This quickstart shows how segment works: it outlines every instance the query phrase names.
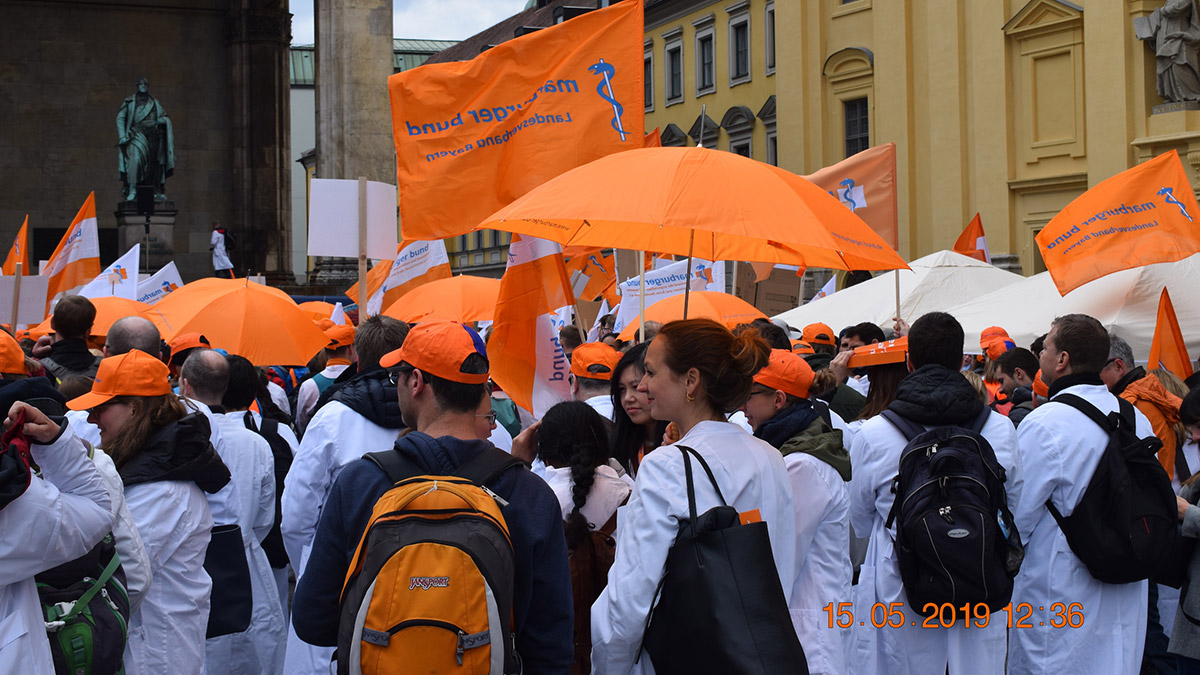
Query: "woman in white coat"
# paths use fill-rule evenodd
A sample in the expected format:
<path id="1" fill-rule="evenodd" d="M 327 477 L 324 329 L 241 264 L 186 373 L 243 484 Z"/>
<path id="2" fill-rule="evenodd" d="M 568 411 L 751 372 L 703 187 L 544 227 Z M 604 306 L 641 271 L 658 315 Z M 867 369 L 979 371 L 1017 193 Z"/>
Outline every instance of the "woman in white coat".
<path id="1" fill-rule="evenodd" d="M 725 415 L 743 404 L 749 393 L 753 374 L 768 362 L 769 346 L 753 331 L 736 337 L 719 324 L 706 318 L 667 323 L 651 344 L 645 358 L 645 375 L 638 388 L 647 393 L 652 417 L 676 423 L 682 436 L 676 444 L 661 447 L 644 457 L 629 503 L 618 511 L 616 559 L 610 571 L 606 588 L 592 608 L 593 669 L 599 673 L 654 673 L 648 655 L 638 656 L 648 615 L 663 573 L 667 555 L 689 510 L 682 454 L 674 445 L 693 447 L 709 464 L 725 498 L 738 512 L 756 511 L 769 526 L 772 551 L 784 594 L 790 596 L 795 576 L 795 523 L 792 492 L 782 456 L 776 449 L 727 421 Z M 720 504 L 708 480 L 695 482 L 696 506 L 701 513 Z"/>
<path id="2" fill-rule="evenodd" d="M 67 402 L 71 410 L 90 410 L 89 420 L 100 428 L 102 449 L 113 459 L 124 483 L 126 501 L 150 560 L 152 581 L 140 607 L 131 615 L 125 665 L 128 675 L 167 673 L 174 675 L 199 675 L 204 669 L 204 646 L 209 610 L 210 579 L 202 567 L 213 523 L 204 494 L 215 492 L 228 483 L 231 476 L 210 443 L 208 420 L 201 414 L 188 415 L 177 397 L 170 390 L 167 367 L 158 359 L 136 350 L 102 360 L 92 392 Z"/>
<path id="3" fill-rule="evenodd" d="M 33 477 L 23 493 L 0 508 L 0 672 L 4 675 L 55 675 L 34 575 L 84 555 L 113 527 L 114 519 L 110 510 L 110 501 L 96 468 L 87 458 L 84 444 L 66 427 L 61 428 L 32 406 L 19 402 L 13 405 L 5 426 L 11 426 L 22 409 L 27 415 L 24 433 L 32 440 L 31 455 L 41 469 L 41 477 Z"/>

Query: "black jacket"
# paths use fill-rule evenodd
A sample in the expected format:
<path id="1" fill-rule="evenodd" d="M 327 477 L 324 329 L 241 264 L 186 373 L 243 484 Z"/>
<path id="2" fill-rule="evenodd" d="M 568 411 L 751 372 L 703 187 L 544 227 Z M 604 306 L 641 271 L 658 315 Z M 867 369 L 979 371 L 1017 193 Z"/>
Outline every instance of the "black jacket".
<path id="1" fill-rule="evenodd" d="M 926 425 L 959 425 L 972 423 L 980 414 L 984 405 L 977 397 L 974 389 L 961 372 L 938 365 L 924 365 L 906 376 L 898 386 L 896 399 L 889 405 L 889 409 L 914 422 Z"/>
<path id="2" fill-rule="evenodd" d="M 329 400 L 340 402 L 378 426 L 391 429 L 401 429 L 406 426 L 401 417 L 396 387 L 390 384 L 387 371 L 381 368 L 377 368 L 361 373 L 343 384 L 333 393 Z"/>
<path id="3" fill-rule="evenodd" d="M 126 487 L 146 483 L 162 481 L 192 481 L 206 493 L 216 493 L 230 481 L 232 475 L 210 443 L 210 426 L 207 418 L 201 413 L 193 413 L 160 429 L 151 436 L 138 454 L 122 467 L 119 472 Z"/>

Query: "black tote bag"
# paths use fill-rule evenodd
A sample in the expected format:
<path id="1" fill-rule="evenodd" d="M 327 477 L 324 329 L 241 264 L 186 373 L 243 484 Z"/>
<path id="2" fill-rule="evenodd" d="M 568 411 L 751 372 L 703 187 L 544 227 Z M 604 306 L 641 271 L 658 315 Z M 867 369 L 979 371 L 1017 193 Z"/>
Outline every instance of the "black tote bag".
<path id="1" fill-rule="evenodd" d="M 210 610 L 206 638 L 212 638 L 245 631 L 250 625 L 253 601 L 250 573 L 244 544 L 239 526 L 235 524 L 213 526 L 203 566 L 212 580 Z"/>
<path id="2" fill-rule="evenodd" d="M 692 448 L 677 446 L 683 452 L 689 505 L 689 520 L 683 524 L 667 558 L 665 572 L 645 632 L 643 645 L 658 675 L 709 673 L 771 675 L 809 673 L 804 652 L 795 632 L 771 550 L 766 522 L 741 525 L 737 511 L 727 504 L 706 461 Z M 697 511 L 690 454 L 704 469 L 722 504 L 698 516 Z"/>

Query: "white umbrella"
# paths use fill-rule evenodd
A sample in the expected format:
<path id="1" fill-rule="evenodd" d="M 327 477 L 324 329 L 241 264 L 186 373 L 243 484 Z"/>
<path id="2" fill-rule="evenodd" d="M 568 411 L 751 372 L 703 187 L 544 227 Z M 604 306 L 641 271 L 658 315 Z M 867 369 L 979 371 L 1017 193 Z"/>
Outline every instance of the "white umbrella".
<path id="1" fill-rule="evenodd" d="M 1157 264 L 1120 271 L 1088 283 L 1061 297 L 1049 275 L 1044 272 L 947 310 L 963 324 L 967 351 L 979 352 L 979 335 L 988 326 L 1000 326 L 1006 330 L 1018 346 L 1027 347 L 1037 337 L 1047 332 L 1054 317 L 1070 313 L 1081 313 L 1095 317 L 1110 331 L 1123 338 L 1131 345 L 1136 360 L 1144 363 L 1148 358 L 1156 323 L 1159 300 L 1163 286 L 1168 287 L 1191 358 L 1200 355 L 1200 304 L 1193 301 L 1193 295 L 1200 286 L 1200 253 L 1178 262 Z"/>
<path id="2" fill-rule="evenodd" d="M 910 263 L 911 270 L 899 270 L 901 318 L 910 322 L 929 311 L 941 311 L 994 290 L 1020 281 L 1023 277 L 949 250 L 928 255 Z M 824 322 L 836 331 L 861 322 L 870 321 L 886 329 L 892 325 L 896 310 L 895 272 L 888 272 L 861 283 L 775 316 L 797 329 L 816 322 Z"/>

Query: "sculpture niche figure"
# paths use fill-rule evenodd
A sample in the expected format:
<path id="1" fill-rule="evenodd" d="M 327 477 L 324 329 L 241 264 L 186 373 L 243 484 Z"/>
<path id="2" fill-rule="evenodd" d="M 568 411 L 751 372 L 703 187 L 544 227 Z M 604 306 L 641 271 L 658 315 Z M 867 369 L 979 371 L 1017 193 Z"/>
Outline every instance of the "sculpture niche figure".
<path id="1" fill-rule="evenodd" d="M 124 200 L 135 201 L 138 186 L 153 186 L 156 201 L 165 201 L 165 180 L 173 174 L 174 162 L 173 132 L 171 122 L 159 102 L 148 93 L 148 80 L 143 77 L 137 81 L 137 93 L 126 98 L 121 106 L 116 119 L 119 136 L 119 173 L 124 186 Z"/>
<path id="2" fill-rule="evenodd" d="M 1142 40 L 1153 40 L 1156 57 L 1156 82 L 1158 94 L 1167 102 L 1200 101 L 1200 7 L 1195 0 L 1169 0 L 1160 8 L 1155 10 L 1147 17 L 1134 18 L 1135 37 Z"/>

